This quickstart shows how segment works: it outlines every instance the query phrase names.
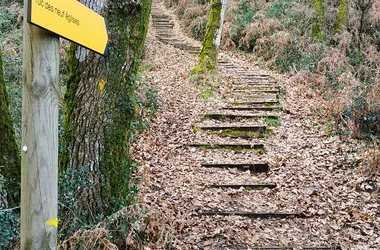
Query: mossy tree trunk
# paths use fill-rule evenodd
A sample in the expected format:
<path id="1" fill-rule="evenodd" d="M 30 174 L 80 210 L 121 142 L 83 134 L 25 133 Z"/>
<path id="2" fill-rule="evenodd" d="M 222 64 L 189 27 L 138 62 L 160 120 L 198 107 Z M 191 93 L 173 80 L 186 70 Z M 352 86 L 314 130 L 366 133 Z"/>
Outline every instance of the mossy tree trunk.
<path id="1" fill-rule="evenodd" d="M 21 173 L 20 158 L 18 146 L 15 140 L 15 136 L 13 124 L 13 120 L 10 113 L 9 108 L 9 102 L 8 95 L 3 75 L 2 57 L 2 53 L 0 50 L 0 173 L 5 179 L 6 183 L 5 188 L 9 196 L 7 197 L 9 205 L 18 205 L 20 201 L 20 185 Z"/>
<path id="2" fill-rule="evenodd" d="M 339 6 L 338 9 L 336 28 L 336 32 L 341 32 L 343 28 L 343 25 L 346 20 L 349 8 L 349 4 L 350 0 L 340 0 Z"/>
<path id="3" fill-rule="evenodd" d="M 63 171 L 70 168 L 77 169 L 86 169 L 83 178 L 92 184 L 88 187 L 83 189 L 77 194 L 78 206 L 76 213 L 81 217 L 95 223 L 95 217 L 100 214 L 108 215 L 118 209 L 129 196 L 129 181 L 131 168 L 129 162 L 129 140 L 131 129 L 131 124 L 136 108 L 136 104 L 134 100 L 135 78 L 141 60 L 144 43 L 147 31 L 151 6 L 151 0 L 82 0 L 81 2 L 107 18 L 109 23 L 109 57 L 103 57 L 76 45 L 71 45 L 68 51 L 68 68 L 67 91 L 65 95 L 65 115 L 64 122 L 63 151 L 60 156 L 60 170 Z"/>
<path id="4" fill-rule="evenodd" d="M 224 19 L 224 12 L 227 5 L 227 0 L 212 0 L 211 5 L 210 11 L 206 28 L 206 32 L 202 44 L 202 48 L 197 65 L 192 69 L 192 74 L 202 74 L 206 72 L 211 72 L 215 71 L 217 66 L 217 59 L 220 45 L 221 35 Z"/>
<path id="5" fill-rule="evenodd" d="M 312 26 L 312 35 L 314 39 L 320 42 L 323 38 L 324 36 L 325 16 L 325 0 L 314 0 L 314 20 Z"/>

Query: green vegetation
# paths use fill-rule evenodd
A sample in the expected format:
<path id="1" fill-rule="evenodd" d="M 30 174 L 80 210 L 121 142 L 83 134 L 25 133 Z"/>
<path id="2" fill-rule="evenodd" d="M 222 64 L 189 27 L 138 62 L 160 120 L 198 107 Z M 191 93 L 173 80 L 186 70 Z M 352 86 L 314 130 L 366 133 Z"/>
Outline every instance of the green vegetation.
<path id="1" fill-rule="evenodd" d="M 21 165 L 18 145 L 15 140 L 15 134 L 13 124 L 13 120 L 10 113 L 9 108 L 9 101 L 8 94 L 3 76 L 2 53 L 0 49 L 0 131 L 2 132 L 2 136 L 0 142 L 0 175 L 4 177 L 6 181 L 4 187 L 8 194 L 7 198 L 9 206 L 14 206 L 18 205 L 20 201 L 20 197 Z"/>
<path id="2" fill-rule="evenodd" d="M 267 129 L 257 128 L 248 129 L 246 128 L 220 128 L 214 127 L 216 128 L 205 129 L 198 127 L 194 127 L 193 129 L 195 133 L 200 132 L 204 132 L 212 134 L 217 134 L 218 136 L 225 137 L 232 137 L 253 138 L 263 138 L 269 136 L 271 133 L 271 131 Z"/>
<path id="3" fill-rule="evenodd" d="M 265 153 L 264 146 L 262 145 L 254 145 L 253 147 L 250 145 L 238 145 L 240 144 L 234 145 L 221 145 L 201 144 L 196 144 L 194 145 L 184 145 L 186 146 L 193 147 L 197 147 L 203 150 L 222 150 L 241 151 L 249 151 L 254 150 L 256 153 L 261 154 Z"/>
<path id="4" fill-rule="evenodd" d="M 270 127 L 275 127 L 280 126 L 281 123 L 279 119 L 277 118 L 266 118 L 265 121 L 266 119 L 266 124 Z"/>

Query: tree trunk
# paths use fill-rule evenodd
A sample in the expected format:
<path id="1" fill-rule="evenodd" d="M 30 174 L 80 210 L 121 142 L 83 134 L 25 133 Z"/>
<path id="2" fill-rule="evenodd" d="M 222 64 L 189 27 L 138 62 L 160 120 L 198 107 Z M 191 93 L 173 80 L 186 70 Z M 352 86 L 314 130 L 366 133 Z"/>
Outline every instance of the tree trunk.
<path id="1" fill-rule="evenodd" d="M 8 202 L 10 206 L 18 205 L 20 201 L 20 191 L 21 171 L 19 149 L 17 144 L 15 140 L 15 136 L 13 124 L 13 120 L 10 114 L 9 107 L 9 102 L 8 95 L 3 76 L 2 57 L 1 50 L 0 52 L 0 139 L 0 173 L 5 179 L 6 183 L 4 186 L 8 194 Z"/>
<path id="2" fill-rule="evenodd" d="M 312 35 L 314 39 L 320 42 L 321 42 L 324 36 L 325 16 L 325 0 L 314 0 L 314 16 L 315 14 L 314 21 L 312 27 Z"/>
<path id="3" fill-rule="evenodd" d="M 209 17 L 207 22 L 206 31 L 204 39 L 202 43 L 202 48 L 197 65 L 192 69 L 192 74 L 202 74 L 206 72 L 212 72 L 216 70 L 217 64 L 217 60 L 220 44 L 222 30 L 224 19 L 224 15 L 225 9 L 227 5 L 227 0 L 212 0 Z"/>
<path id="4" fill-rule="evenodd" d="M 347 13 L 349 8 L 348 9 L 349 4 L 349 0 L 340 0 L 340 3 L 338 8 L 338 12 L 336 28 L 336 32 L 341 32 L 343 28 L 343 24 L 346 20 Z"/>
<path id="5" fill-rule="evenodd" d="M 109 57 L 103 57 L 77 45 L 71 45 L 68 54 L 68 65 L 69 75 L 67 81 L 67 90 L 65 96 L 65 115 L 64 122 L 63 151 L 60 156 L 60 168 L 62 172 L 68 169 L 84 169 L 82 179 L 89 180 L 91 186 L 81 189 L 77 194 L 78 203 L 76 212 L 83 221 L 95 222 L 98 214 L 108 215 L 118 209 L 128 198 L 130 194 L 130 185 L 129 181 L 131 172 L 129 153 L 129 140 L 131 129 L 131 124 L 136 108 L 136 104 L 134 99 L 135 77 L 141 60 L 144 43 L 147 31 L 151 6 L 151 0 L 136 1 L 132 0 L 82 0 L 81 2 L 108 19 L 109 23 Z"/>

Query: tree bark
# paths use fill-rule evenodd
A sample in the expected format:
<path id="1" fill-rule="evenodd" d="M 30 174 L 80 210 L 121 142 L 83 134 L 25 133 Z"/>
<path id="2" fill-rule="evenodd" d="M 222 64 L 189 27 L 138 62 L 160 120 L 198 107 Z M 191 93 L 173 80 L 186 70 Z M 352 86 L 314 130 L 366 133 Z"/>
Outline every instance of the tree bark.
<path id="1" fill-rule="evenodd" d="M 323 38 L 324 36 L 325 16 L 325 0 L 314 0 L 314 16 L 315 14 L 314 21 L 312 27 L 312 35 L 314 39 L 320 42 Z"/>
<path id="2" fill-rule="evenodd" d="M 10 206 L 18 205 L 20 201 L 20 191 L 21 171 L 19 149 L 17 144 L 15 140 L 15 134 L 13 124 L 13 120 L 10 113 L 9 108 L 9 99 L 3 75 L 2 58 L 2 53 L 0 50 L 0 139 L 0 174 L 4 177 L 6 182 L 3 186 L 4 190 L 2 191 L 7 191 L 8 195 L 7 199 Z"/>
<path id="3" fill-rule="evenodd" d="M 144 43 L 147 31 L 151 6 L 151 0 L 134 1 L 130 0 L 85 0 L 80 1 L 109 20 L 109 57 L 103 57 L 77 45 L 71 45 L 68 54 L 68 68 L 67 91 L 65 95 L 65 109 L 63 145 L 63 151 L 60 156 L 60 169 L 63 171 L 70 168 L 79 169 L 84 167 L 86 171 L 83 178 L 89 180 L 92 185 L 77 192 L 78 205 L 77 214 L 81 219 L 90 222 L 95 222 L 98 214 L 108 215 L 118 209 L 128 198 L 130 194 L 130 185 L 129 181 L 131 172 L 129 153 L 129 140 L 132 122 L 136 107 L 134 98 L 135 78 L 141 60 Z"/>
<path id="4" fill-rule="evenodd" d="M 202 48 L 197 65 L 192 69 L 192 74 L 202 74 L 206 72 L 204 71 L 211 72 L 216 71 L 217 65 L 217 60 L 220 44 L 222 30 L 224 19 L 224 13 L 227 6 L 227 0 L 212 0 L 211 5 L 210 12 L 206 28 L 206 31 L 204 39 L 202 43 Z"/>
<path id="5" fill-rule="evenodd" d="M 347 17 L 347 13 L 349 9 L 349 0 L 340 0 L 340 3 L 338 8 L 338 12 L 336 28 L 336 32 L 338 32 L 338 33 L 342 31 L 344 22 L 345 22 Z"/>

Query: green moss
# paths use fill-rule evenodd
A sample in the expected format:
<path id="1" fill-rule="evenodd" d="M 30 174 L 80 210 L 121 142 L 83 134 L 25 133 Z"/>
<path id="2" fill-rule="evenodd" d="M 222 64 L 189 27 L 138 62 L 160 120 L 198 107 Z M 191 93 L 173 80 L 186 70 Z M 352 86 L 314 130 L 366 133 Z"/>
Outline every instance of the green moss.
<path id="1" fill-rule="evenodd" d="M 248 129 L 229 128 L 221 129 L 216 128 L 214 129 L 203 129 L 195 126 L 194 131 L 197 132 L 205 132 L 211 134 L 215 134 L 222 137 L 232 137 L 253 138 L 263 138 L 269 136 L 271 132 L 269 130 L 255 129 L 248 130 Z"/>
<path id="2" fill-rule="evenodd" d="M 71 45 L 68 51 L 68 64 L 67 90 L 65 96 L 65 116 L 63 124 L 64 134 L 62 140 L 62 149 L 60 155 L 60 171 L 70 168 L 79 168 L 84 166 L 70 166 L 70 159 L 74 157 L 85 158 L 85 163 L 90 162 L 95 163 L 98 168 L 90 170 L 89 175 L 100 175 L 96 178 L 101 179 L 100 188 L 96 186 L 96 194 L 101 201 L 91 201 L 104 206 L 92 208 L 92 219 L 99 213 L 107 216 L 124 206 L 129 205 L 136 191 L 131 175 L 134 168 L 134 164 L 130 157 L 129 150 L 130 139 L 134 129 L 132 125 L 135 115 L 137 105 L 135 95 L 136 77 L 142 58 L 144 43 L 148 27 L 151 7 L 151 0 L 141 0 L 137 6 L 131 5 L 122 6 L 117 0 L 110 0 L 108 6 L 106 16 L 109 22 L 110 50 L 109 57 L 103 58 L 90 53 L 86 61 L 80 62 L 75 55 L 77 45 Z M 80 99 L 83 87 L 93 79 L 104 79 L 105 85 L 103 95 L 99 95 L 99 89 L 95 88 L 88 91 L 97 91 L 92 95 L 96 96 L 93 104 L 96 112 L 90 112 L 86 115 L 86 119 L 95 121 L 90 126 L 78 122 L 78 113 L 83 116 L 81 109 L 86 100 Z M 81 152 L 71 152 L 72 147 L 78 142 L 78 138 L 86 138 L 90 135 L 97 136 L 101 148 L 97 149 L 95 143 L 87 146 L 92 147 L 89 151 L 93 152 L 100 151 L 95 155 L 80 156 Z M 90 217 L 88 211 L 86 217 Z"/>
<path id="3" fill-rule="evenodd" d="M 336 32 L 341 32 L 342 30 L 342 26 L 346 18 L 346 13 L 348 6 L 348 4 L 349 0 L 340 0 L 340 5 L 339 3 L 338 11 L 336 27 Z"/>
<path id="4" fill-rule="evenodd" d="M 264 148 L 254 148 L 254 151 L 258 154 L 264 154 L 265 152 Z"/>
<path id="5" fill-rule="evenodd" d="M 202 131 L 201 128 L 197 127 L 194 127 L 193 129 L 194 133 L 196 133 Z"/>
<path id="6" fill-rule="evenodd" d="M 314 39 L 320 42 L 321 42 L 324 36 L 325 15 L 325 0 L 314 0 L 314 9 L 315 15 L 312 27 L 312 35 Z"/>
<path id="7" fill-rule="evenodd" d="M 205 73 L 204 69 L 211 73 L 215 73 L 217 65 L 217 57 L 219 48 L 215 45 L 214 41 L 217 34 L 217 32 L 220 27 L 220 17 L 222 5 L 220 0 L 212 0 L 209 17 L 207 23 L 205 36 L 202 43 L 202 48 L 197 65 L 192 69 L 191 74 L 192 75 L 195 73 Z"/>
<path id="8" fill-rule="evenodd" d="M 15 134 L 13 124 L 13 120 L 10 113 L 9 108 L 9 101 L 8 94 L 3 76 L 2 55 L 0 50 L 0 129 L 1 133 L 0 146 L 0 175 L 5 176 L 6 184 L 5 186 L 8 193 L 8 202 L 10 206 L 18 205 L 20 200 L 20 192 L 21 170 L 21 165 L 19 151 L 18 146 L 15 140 Z"/>
<path id="9" fill-rule="evenodd" d="M 266 124 L 270 127 L 276 127 L 280 125 L 281 123 L 279 119 L 277 118 L 266 118 L 265 121 L 266 119 Z"/>

